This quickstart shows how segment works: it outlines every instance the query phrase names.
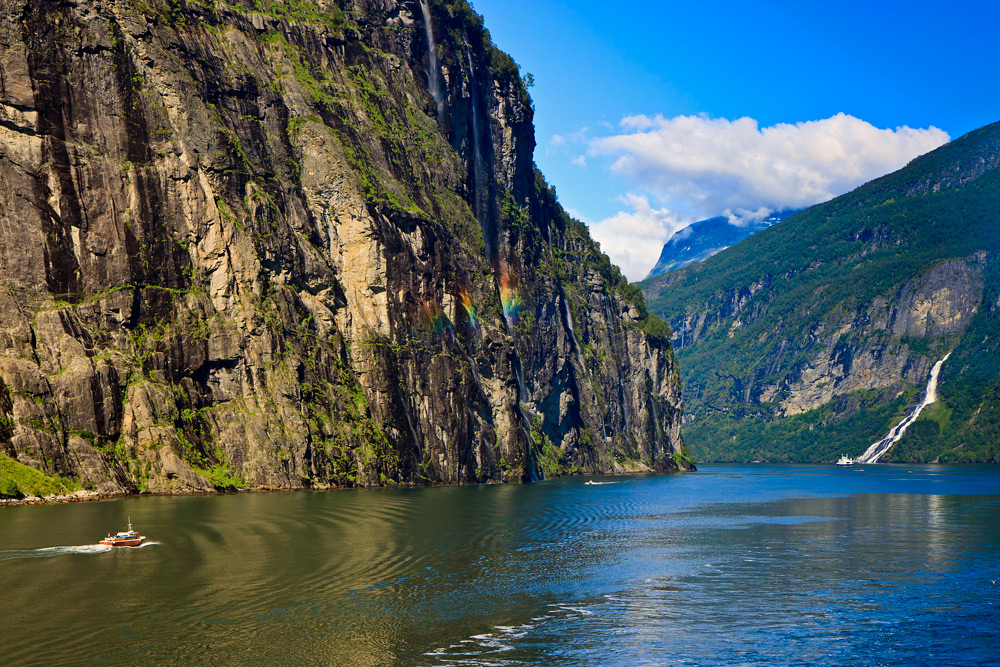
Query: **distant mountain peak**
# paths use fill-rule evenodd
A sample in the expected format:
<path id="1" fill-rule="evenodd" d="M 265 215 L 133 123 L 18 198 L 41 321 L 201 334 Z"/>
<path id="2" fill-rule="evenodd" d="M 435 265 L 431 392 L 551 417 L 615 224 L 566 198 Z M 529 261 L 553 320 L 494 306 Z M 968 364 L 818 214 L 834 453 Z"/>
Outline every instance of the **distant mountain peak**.
<path id="1" fill-rule="evenodd" d="M 774 213 L 756 220 L 739 221 L 733 216 L 719 216 L 695 222 L 675 233 L 664 246 L 659 259 L 645 279 L 649 279 L 706 259 L 761 230 L 771 226 L 797 213 L 799 209 L 790 209 Z"/>

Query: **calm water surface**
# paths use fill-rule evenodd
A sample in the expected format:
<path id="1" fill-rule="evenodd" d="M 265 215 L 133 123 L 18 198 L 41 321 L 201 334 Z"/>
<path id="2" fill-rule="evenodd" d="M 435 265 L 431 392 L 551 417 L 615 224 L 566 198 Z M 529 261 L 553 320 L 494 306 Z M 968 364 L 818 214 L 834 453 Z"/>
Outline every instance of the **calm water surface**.
<path id="1" fill-rule="evenodd" d="M 104 664 L 531 665 L 1000 665 L 1000 468 L 987 466 L 865 466 L 864 471 L 823 466 L 705 466 L 696 474 L 602 479 L 598 486 L 574 478 L 532 485 L 133 499 L 85 504 L 0 508 L 0 662 L 4 664 Z M 108 551 L 92 545 L 109 530 L 123 530 L 128 517 L 151 542 L 142 548 Z"/>

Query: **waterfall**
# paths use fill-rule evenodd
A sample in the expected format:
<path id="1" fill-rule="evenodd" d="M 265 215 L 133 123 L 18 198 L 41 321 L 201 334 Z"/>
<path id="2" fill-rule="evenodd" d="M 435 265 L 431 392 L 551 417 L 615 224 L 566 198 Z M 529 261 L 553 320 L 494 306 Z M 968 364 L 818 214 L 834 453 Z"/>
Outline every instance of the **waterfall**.
<path id="1" fill-rule="evenodd" d="M 660 440 L 660 434 L 661 430 L 658 411 L 656 406 L 656 402 L 651 395 L 648 399 L 653 414 L 654 430 L 656 444 L 659 444 Z"/>
<path id="2" fill-rule="evenodd" d="M 631 415 L 629 411 L 629 407 L 623 383 L 619 376 L 619 396 L 622 408 L 622 414 L 625 430 L 626 432 L 631 430 Z M 614 320 L 611 313 L 608 302 L 606 300 L 603 307 L 608 324 L 607 330 L 612 346 L 612 350 L 617 350 L 618 346 L 617 337 L 615 336 L 614 329 L 611 324 Z M 624 351 L 627 355 L 627 338 L 624 342 Z"/>
<path id="3" fill-rule="evenodd" d="M 624 383 L 619 380 L 619 386 L 620 398 L 622 405 L 622 409 L 624 424 L 626 432 L 631 431 L 631 418 L 628 405 L 627 397 L 624 388 Z"/>
<path id="4" fill-rule="evenodd" d="M 482 228 L 487 258 L 495 272 L 500 262 L 496 224 L 496 211 L 497 193 L 493 170 L 493 155 L 492 126 L 489 111 L 484 115 L 480 105 L 480 93 L 470 46 L 466 35 L 465 40 L 467 61 L 469 69 L 470 102 L 472 119 L 473 172 L 474 178 L 474 203 L 475 215 Z M 485 154 L 480 131 L 481 120 L 488 142 L 487 150 Z M 488 167 L 489 173 L 484 172 L 484 167 Z"/>
<path id="5" fill-rule="evenodd" d="M 474 195 L 475 199 L 474 206 L 476 218 L 484 228 L 484 236 L 486 227 L 483 217 L 483 164 L 479 133 L 478 87 L 475 76 L 473 63 L 470 51 L 467 47 L 467 57 L 469 69 L 470 92 L 472 115 L 472 128 L 474 171 Z M 490 246 L 490 239 L 483 238 L 487 246 L 487 256 L 491 259 Z"/>
<path id="6" fill-rule="evenodd" d="M 578 360 L 584 373 L 589 375 L 586 365 L 581 352 L 580 347 L 575 334 L 572 317 L 565 294 L 561 293 L 562 310 L 568 332 L 570 336 L 573 347 L 577 355 Z"/>
<path id="7" fill-rule="evenodd" d="M 528 448 L 526 452 L 526 466 L 528 469 L 528 478 L 530 482 L 540 481 L 544 479 L 544 475 L 538 468 L 532 455 L 536 444 L 533 439 L 531 433 L 531 422 L 521 406 L 521 402 L 527 399 L 527 392 L 523 377 L 523 367 L 520 358 L 515 348 L 513 349 L 514 369 L 518 392 L 516 404 L 517 411 L 523 423 L 528 442 Z"/>
<path id="8" fill-rule="evenodd" d="M 480 378 L 475 361 L 472 359 L 464 349 L 460 347 L 463 355 L 469 364 L 471 373 L 475 386 L 482 395 L 486 395 L 483 389 Z"/>
<path id="9" fill-rule="evenodd" d="M 474 210 L 476 219 L 480 223 L 483 234 L 486 256 L 494 272 L 494 277 L 503 302 L 503 275 L 498 280 L 497 273 L 502 271 L 494 221 L 494 204 L 496 200 L 496 187 L 493 177 L 493 164 L 491 156 L 489 160 L 490 175 L 488 201 L 484 201 L 484 188 L 487 184 L 484 169 L 485 160 L 479 131 L 481 114 L 479 96 L 479 88 L 475 73 L 475 68 L 467 35 L 463 32 L 468 68 L 472 122 L 471 128 L 473 153 L 474 199 Z M 521 401 L 526 400 L 528 395 L 523 376 L 523 367 L 516 347 L 512 347 L 517 393 L 516 409 L 523 423 L 528 442 L 526 454 L 526 464 L 529 481 L 537 481 L 544 478 L 533 456 L 536 445 L 531 435 L 531 423 L 521 406 Z M 490 120 L 487 115 L 486 126 L 492 156 L 492 133 Z M 505 313 L 504 321 L 509 334 L 513 335 L 512 326 Z"/>
<path id="10" fill-rule="evenodd" d="M 436 44 L 434 39 L 430 12 L 427 0 L 420 0 L 420 6 L 423 17 L 429 55 L 428 90 L 436 104 L 438 121 L 440 122 L 444 107 L 445 97 L 439 66 Z"/>
<path id="11" fill-rule="evenodd" d="M 908 415 L 894 427 L 890 431 L 884 438 L 873 444 L 860 456 L 854 461 L 858 463 L 878 463 L 880 459 L 895 443 L 899 441 L 907 429 L 919 416 L 925 407 L 937 401 L 937 388 L 939 376 L 942 366 L 950 356 L 950 352 L 933 366 L 923 401 Z"/>
<path id="12" fill-rule="evenodd" d="M 417 454 L 418 462 L 422 460 L 423 454 L 421 443 L 413 424 L 405 399 L 401 399 L 401 402 L 406 419 L 417 450 Z"/>

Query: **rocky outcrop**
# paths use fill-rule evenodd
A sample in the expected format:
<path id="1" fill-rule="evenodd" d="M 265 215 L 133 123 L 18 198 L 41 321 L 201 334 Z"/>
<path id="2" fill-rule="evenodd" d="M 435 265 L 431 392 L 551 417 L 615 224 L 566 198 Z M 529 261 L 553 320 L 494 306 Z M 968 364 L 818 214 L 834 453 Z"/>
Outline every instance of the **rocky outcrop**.
<path id="1" fill-rule="evenodd" d="M 812 357 L 783 388 L 772 385 L 762 388 L 761 400 L 766 402 L 782 394 L 777 406 L 778 416 L 790 416 L 816 409 L 840 396 L 860 391 L 887 391 L 899 395 L 908 386 L 919 386 L 928 376 L 933 360 L 919 353 L 906 344 L 908 339 L 958 338 L 979 310 L 983 289 L 982 275 L 972 264 L 961 260 L 950 260 L 937 265 L 921 276 L 906 283 L 891 299 L 878 297 L 863 311 L 841 319 L 833 324 L 821 323 L 812 333 Z"/>
<path id="2" fill-rule="evenodd" d="M 763 277 L 744 288 L 733 290 L 702 309 L 691 307 L 682 319 L 673 321 L 675 341 L 682 349 L 695 344 L 725 326 L 726 338 L 731 340 L 748 324 L 771 329 L 764 337 L 773 345 L 766 356 L 745 375 L 731 378 L 727 401 L 735 405 L 771 405 L 774 418 L 787 417 L 809 412 L 853 393 L 875 391 L 892 398 L 925 381 L 935 359 L 926 355 L 926 340 L 958 340 L 980 309 L 983 296 L 982 263 L 990 258 L 976 255 L 965 260 L 946 260 L 904 283 L 891 294 L 879 296 L 851 311 L 840 308 L 810 316 L 808 301 L 798 304 L 801 319 L 810 324 L 803 335 L 788 336 L 779 320 L 769 327 L 760 319 L 770 315 L 768 297 L 776 281 L 770 276 Z M 694 378 L 689 389 L 696 398 L 704 394 L 704 380 Z M 794 280 L 794 274 L 781 277 L 780 282 Z M 688 417 L 696 420 L 697 412 Z"/>
<path id="3" fill-rule="evenodd" d="M 0 445 L 6 454 L 45 472 L 69 476 L 101 492 L 517 481 L 570 472 L 676 468 L 681 459 L 679 378 L 669 343 L 643 333 L 644 311 L 580 225 L 566 217 L 533 165 L 532 109 L 515 64 L 495 48 L 469 5 L 456 0 L 429 4 L 445 96 L 440 112 L 426 88 L 430 58 L 419 3 L 375 0 L 334 3 L 126 1 L 38 4 L 3 0 L 0 13 L 0 381 L 10 401 L 0 400 Z"/>

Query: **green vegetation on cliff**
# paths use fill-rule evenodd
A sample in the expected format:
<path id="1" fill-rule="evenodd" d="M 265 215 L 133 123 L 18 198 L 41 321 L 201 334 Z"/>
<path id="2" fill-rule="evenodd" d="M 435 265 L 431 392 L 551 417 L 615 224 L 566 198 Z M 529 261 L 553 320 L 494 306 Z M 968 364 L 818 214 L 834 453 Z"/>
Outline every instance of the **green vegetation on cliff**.
<path id="1" fill-rule="evenodd" d="M 3 454 L 0 454 L 0 498 L 22 498 L 28 496 L 62 495 L 78 490 L 79 486 L 70 480 L 58 477 L 46 475 Z"/>
<path id="2" fill-rule="evenodd" d="M 0 230 L 0 447 L 18 461 L 100 491 L 118 493 L 524 481 L 546 475 L 609 471 L 619 457 L 661 470 L 676 466 L 671 453 L 681 451 L 679 382 L 666 325 L 648 312 L 642 294 L 627 284 L 580 223 L 569 218 L 533 166 L 534 134 L 528 76 L 493 44 L 480 16 L 463 0 L 430 0 L 431 45 L 419 4 L 397 0 L 111 0 L 105 3 L 33 3 L 17 0 L 0 5 L 0 73 L 5 151 L 0 157 L 0 209 L 12 223 Z M 428 92 L 435 73 L 444 89 Z"/>
<path id="3" fill-rule="evenodd" d="M 568 215 L 559 203 L 555 187 L 548 184 L 540 171 L 535 167 L 535 182 L 540 201 L 545 217 L 557 221 L 580 248 L 580 251 L 573 256 L 574 261 L 582 261 L 585 266 L 597 272 L 603 279 L 605 284 L 611 286 L 618 295 L 635 310 L 637 318 L 636 322 L 650 343 L 664 349 L 670 349 L 671 329 L 663 319 L 649 310 L 645 296 L 640 286 L 629 282 L 621 271 L 600 248 L 600 244 L 592 238 L 586 224 Z"/>
<path id="4" fill-rule="evenodd" d="M 905 168 L 822 205 L 812 207 L 699 264 L 641 283 L 652 309 L 673 326 L 684 382 L 687 411 L 693 418 L 684 435 L 702 459 L 810 461 L 835 459 L 841 452 L 856 455 L 886 432 L 901 408 L 901 393 L 914 402 L 916 390 L 923 390 L 930 366 L 950 350 L 956 350 L 942 372 L 940 393 L 950 415 L 948 421 L 933 421 L 928 412 L 893 454 L 900 460 L 996 460 L 1000 448 L 1000 425 L 993 396 L 1000 385 L 1000 358 L 997 353 L 1000 274 L 1000 123 L 980 129 L 909 163 Z"/>
<path id="5" fill-rule="evenodd" d="M 940 400 L 926 409 L 885 457 L 885 461 L 942 462 L 979 462 L 1000 463 L 1000 300 L 998 296 L 1000 277 L 995 263 L 986 278 L 987 287 L 984 302 L 991 304 L 975 316 L 949 359 L 943 367 L 941 377 Z"/>

